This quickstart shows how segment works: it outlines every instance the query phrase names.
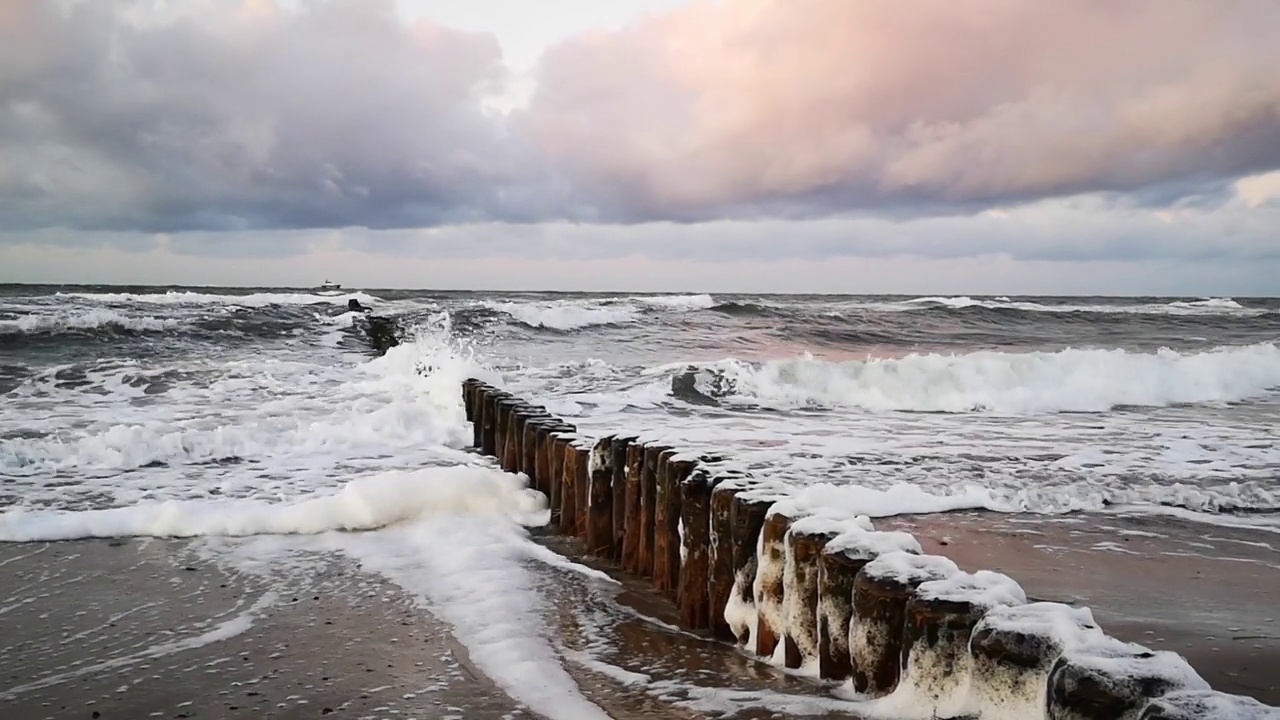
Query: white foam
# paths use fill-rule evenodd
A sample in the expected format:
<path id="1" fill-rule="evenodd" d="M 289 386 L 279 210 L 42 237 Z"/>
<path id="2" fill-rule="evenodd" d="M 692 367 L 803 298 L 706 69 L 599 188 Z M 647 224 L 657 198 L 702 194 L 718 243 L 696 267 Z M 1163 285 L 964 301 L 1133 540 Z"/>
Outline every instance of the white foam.
<path id="1" fill-rule="evenodd" d="M 974 628 L 974 645 L 988 633 L 996 638 L 996 648 L 1003 648 L 1005 642 L 1013 642 L 1015 650 L 1037 656 L 1038 663 L 992 661 L 980 652 L 975 652 L 971 690 L 974 706 L 981 708 L 983 720 L 1019 720 L 1043 716 L 1047 701 L 1048 677 L 1053 664 L 1063 652 L 1096 643 L 1101 633 L 1089 609 L 1048 602 L 1037 602 L 1025 605 L 1008 605 L 992 608 Z"/>
<path id="2" fill-rule="evenodd" d="M 969 412 L 979 411 L 1015 414 L 1047 412 L 1101 412 L 1120 406 L 1158 407 L 1188 403 L 1227 403 L 1262 396 L 1280 386 L 1280 349 L 1273 342 L 1199 352 L 1164 350 L 1151 354 L 1118 350 L 1076 350 L 1014 353 L 983 351 L 959 355 L 930 354 L 834 363 L 809 357 L 755 364 L 730 359 L 711 366 L 729 382 L 728 401 L 783 408 L 814 406 L 859 408 L 876 411 Z"/>
<path id="3" fill-rule="evenodd" d="M 371 530 L 431 514 L 454 513 L 479 514 L 532 518 L 545 511 L 545 496 L 524 486 L 524 478 L 481 467 L 451 467 L 387 473 L 347 483 L 339 492 L 285 503 L 269 503 L 257 500 L 174 501 L 100 510 L 70 511 L 43 511 L 13 510 L 0 514 L 0 541 L 21 542 L 133 536 L 163 537 L 240 536 L 268 534 L 314 534 L 337 530 Z"/>
<path id="4" fill-rule="evenodd" d="M 711 308 L 716 304 L 714 298 L 708 294 L 699 294 L 695 295 L 642 296 L 635 297 L 630 300 L 641 305 L 662 309 L 678 311 L 691 311 Z"/>
<path id="5" fill-rule="evenodd" d="M 1230 298 L 1205 298 L 1195 301 L 1173 301 L 1166 303 L 1129 304 L 1123 303 L 1091 304 L 1076 304 L 1070 303 L 1048 304 L 1031 301 L 1014 301 L 1007 297 L 987 299 L 964 296 L 947 297 L 943 296 L 919 297 L 897 303 L 873 303 L 868 306 L 882 310 L 920 310 L 938 306 L 954 309 L 977 307 L 992 309 L 1012 309 L 1030 312 L 1156 315 L 1227 315 L 1248 317 L 1267 314 L 1273 311 L 1262 308 L 1249 308 Z"/>
<path id="6" fill-rule="evenodd" d="M 69 309 L 61 309 L 51 314 L 31 314 L 22 316 L 15 320 L 0 320 L 0 333 L 35 333 L 55 331 L 67 329 L 90 329 L 111 327 L 129 330 L 157 332 L 181 326 L 181 321 L 171 318 L 159 318 L 151 316 L 141 316 L 122 313 L 108 308 L 92 308 L 83 310 Z"/>
<path id="7" fill-rule="evenodd" d="M 978 488 L 965 488 L 953 495 L 937 495 L 929 493 L 914 485 L 902 483 L 880 490 L 854 485 L 838 485 L 830 483 L 816 483 L 798 488 L 781 499 L 770 508 L 769 515 L 781 513 L 793 518 L 798 518 L 812 515 L 821 519 L 809 521 L 815 529 L 825 522 L 847 522 L 864 529 L 871 529 L 870 518 L 912 513 L 944 512 L 961 509 L 988 508 L 996 504 L 990 493 Z M 850 528 L 833 525 L 828 529 L 842 531 Z M 866 520 L 857 520 L 862 515 Z"/>
<path id="8" fill-rule="evenodd" d="M 250 307 L 263 307 L 273 305 L 298 305 L 327 304 L 346 305 L 350 299 L 356 299 L 363 304 L 368 305 L 380 302 L 381 298 L 362 292 L 333 294 L 303 293 L 271 293 L 231 294 L 203 293 L 188 291 L 168 291 L 163 293 L 56 293 L 58 297 L 74 298 L 78 300 L 111 304 L 133 303 L 169 305 L 189 305 L 222 304 Z"/>
<path id="9" fill-rule="evenodd" d="M 562 302 L 545 304 L 501 303 L 494 306 L 498 310 L 507 314 L 519 322 L 534 328 L 546 328 L 558 330 L 573 330 L 589 327 L 632 322 L 640 315 L 637 309 L 626 307 L 590 307 Z"/>
<path id="10" fill-rule="evenodd" d="M 550 631 L 541 619 L 544 603 L 524 562 L 538 554 L 524 529 L 513 523 L 445 515 L 376 533 L 339 538 L 340 546 L 368 570 L 381 574 L 417 596 L 431 612 L 452 626 L 455 635 L 467 648 L 470 658 L 502 689 L 540 715 L 553 720 L 608 720 L 608 715 L 582 695 L 562 664 L 548 637 Z"/>

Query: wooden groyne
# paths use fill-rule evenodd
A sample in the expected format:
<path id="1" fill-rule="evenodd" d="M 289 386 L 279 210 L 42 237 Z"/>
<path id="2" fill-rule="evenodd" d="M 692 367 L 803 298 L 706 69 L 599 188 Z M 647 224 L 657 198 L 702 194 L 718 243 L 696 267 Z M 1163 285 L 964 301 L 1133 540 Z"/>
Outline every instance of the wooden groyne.
<path id="1" fill-rule="evenodd" d="M 905 715 L 929 717 L 1045 717 L 1054 720 L 1251 720 L 1280 717 L 1280 711 L 1249 698 L 1212 691 L 1180 655 L 1115 640 L 1099 629 L 1088 609 L 1049 602 L 1030 602 L 1013 578 L 990 571 L 964 572 L 946 557 L 925 554 L 909 533 L 876 531 L 869 518 L 791 502 L 786 487 L 752 476 L 726 459 L 684 452 L 663 441 L 622 433 L 591 439 L 545 409 L 471 378 L 462 387 L 467 419 L 474 425 L 473 445 L 511 473 L 523 473 L 549 500 L 551 529 L 582 540 L 587 555 L 616 564 L 625 573 L 650 580 L 654 590 L 675 602 L 683 628 L 735 644 L 764 660 L 824 679 L 847 682 L 881 714 L 901 707 Z"/>

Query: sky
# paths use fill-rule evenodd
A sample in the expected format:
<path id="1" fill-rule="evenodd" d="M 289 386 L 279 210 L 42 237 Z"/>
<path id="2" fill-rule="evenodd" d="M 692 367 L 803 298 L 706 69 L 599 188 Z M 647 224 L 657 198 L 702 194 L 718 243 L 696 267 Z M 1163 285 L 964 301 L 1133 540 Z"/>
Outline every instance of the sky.
<path id="1" fill-rule="evenodd" d="M 312 286 L 328 278 L 349 287 L 423 287 L 444 289 L 1258 296 L 1280 294 L 1280 17 L 1270 0 L 652 0 L 8 0 L 0 5 L 0 282 Z"/>

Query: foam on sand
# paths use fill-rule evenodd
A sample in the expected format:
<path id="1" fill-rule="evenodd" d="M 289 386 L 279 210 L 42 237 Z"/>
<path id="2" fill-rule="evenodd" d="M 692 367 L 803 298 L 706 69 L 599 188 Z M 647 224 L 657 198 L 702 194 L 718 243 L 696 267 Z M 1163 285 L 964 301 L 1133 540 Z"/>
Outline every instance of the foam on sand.
<path id="1" fill-rule="evenodd" d="M 0 514 L 0 541 L 21 542 L 138 536 L 155 537 L 240 536 L 271 534 L 316 534 L 331 531 L 371 530 L 429 515 L 454 514 L 478 514 L 511 517 L 535 524 L 545 512 L 545 496 L 526 487 L 525 478 L 474 465 L 409 471 L 392 471 L 346 483 L 338 492 L 278 504 L 252 499 L 231 499 L 148 503 L 119 508 L 79 511 L 43 511 L 13 510 Z"/>
<path id="2" fill-rule="evenodd" d="M 544 557 L 522 528 L 511 522 L 494 522 L 461 515 L 448 515 L 426 519 L 376 533 L 335 538 L 336 545 L 361 562 L 363 568 L 379 573 L 417 596 L 430 611 L 452 626 L 456 637 L 465 645 L 472 660 L 507 693 L 537 713 L 552 720 L 609 720 L 606 713 L 584 697 L 563 667 L 543 621 L 544 599 L 536 590 L 526 562 Z"/>

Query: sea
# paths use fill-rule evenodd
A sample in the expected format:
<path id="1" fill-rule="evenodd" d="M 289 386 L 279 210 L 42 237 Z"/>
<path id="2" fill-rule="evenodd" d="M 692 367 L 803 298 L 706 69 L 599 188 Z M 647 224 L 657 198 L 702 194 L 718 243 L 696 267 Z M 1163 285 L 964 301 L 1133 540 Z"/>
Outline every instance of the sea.
<path id="1" fill-rule="evenodd" d="M 872 517 L 965 510 L 1056 517 L 1084 511 L 1173 515 L 1200 525 L 1280 529 L 1280 298 L 1204 297 L 1000 297 L 533 293 L 9 285 L 0 287 L 0 542 L 13 543 L 120 537 L 243 539 L 269 555 L 275 538 L 320 538 L 422 596 L 424 606 L 450 624 L 476 660 L 509 694 L 548 717 L 594 716 L 557 668 L 565 662 L 534 616 L 540 590 L 522 575 L 529 561 L 555 563 L 528 541 L 527 529 L 546 521 L 544 499 L 473 452 L 461 402 L 460 382 L 475 376 L 547 407 L 593 437 L 629 431 L 735 457 L 754 474 L 792 486 L 839 485 L 857 494 L 860 511 Z M 402 342 L 382 356 L 375 355 L 350 300 L 399 324 Z M 505 623 L 522 644 L 492 639 L 492 623 Z M 516 659 L 548 668 L 540 677 L 512 669 Z M 483 519 L 465 533 L 455 524 L 470 514 Z M 522 602 L 494 600 L 524 593 Z"/>

